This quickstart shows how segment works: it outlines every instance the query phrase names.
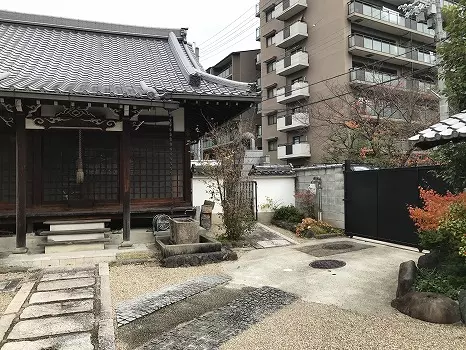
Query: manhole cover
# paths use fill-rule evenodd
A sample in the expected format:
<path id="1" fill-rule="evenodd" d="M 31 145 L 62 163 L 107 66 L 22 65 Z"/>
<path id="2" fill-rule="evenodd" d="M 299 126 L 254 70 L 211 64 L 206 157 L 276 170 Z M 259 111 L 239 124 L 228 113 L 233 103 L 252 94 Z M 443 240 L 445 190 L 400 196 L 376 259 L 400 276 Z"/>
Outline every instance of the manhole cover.
<path id="1" fill-rule="evenodd" d="M 333 269 L 342 267 L 346 265 L 347 264 L 343 261 L 337 260 L 317 260 L 312 262 L 309 266 L 314 268 L 321 269 Z"/>
<path id="2" fill-rule="evenodd" d="M 326 244 L 322 247 L 325 249 L 334 250 L 340 250 L 351 249 L 355 246 L 354 245 L 347 243 L 328 243 L 330 244 Z"/>

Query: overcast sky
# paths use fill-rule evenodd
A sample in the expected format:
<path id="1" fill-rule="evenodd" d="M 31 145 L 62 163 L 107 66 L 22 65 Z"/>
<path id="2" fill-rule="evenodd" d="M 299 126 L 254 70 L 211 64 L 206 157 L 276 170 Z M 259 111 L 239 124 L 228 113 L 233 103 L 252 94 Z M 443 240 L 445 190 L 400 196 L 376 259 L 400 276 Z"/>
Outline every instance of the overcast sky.
<path id="1" fill-rule="evenodd" d="M 0 0 L 0 9 L 4 10 L 96 21 L 145 26 L 175 28 L 188 27 L 188 41 L 196 43 L 200 48 L 202 65 L 206 68 L 216 63 L 233 51 L 259 48 L 259 44 L 255 40 L 255 28 L 259 25 L 258 19 L 254 17 L 256 0 L 171 0 L 135 1 L 81 0 L 75 1 L 59 0 Z"/>

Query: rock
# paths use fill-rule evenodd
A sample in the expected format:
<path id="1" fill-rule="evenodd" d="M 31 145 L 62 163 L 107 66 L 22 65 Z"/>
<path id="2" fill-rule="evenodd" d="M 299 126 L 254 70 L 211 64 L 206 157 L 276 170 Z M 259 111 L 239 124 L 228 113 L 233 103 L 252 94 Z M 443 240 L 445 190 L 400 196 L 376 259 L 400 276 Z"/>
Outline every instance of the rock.
<path id="1" fill-rule="evenodd" d="M 462 316 L 463 321 L 466 325 L 466 290 L 460 290 L 458 297 L 460 311 Z"/>
<path id="2" fill-rule="evenodd" d="M 200 226 L 205 229 L 208 230 L 210 230 L 212 226 L 212 214 L 202 213 L 200 215 Z"/>
<path id="3" fill-rule="evenodd" d="M 195 266 L 223 261 L 237 260 L 238 258 L 236 253 L 228 249 L 222 249 L 221 251 L 202 253 L 190 254 L 178 255 L 170 256 L 162 260 L 162 265 L 165 267 L 172 268 L 184 266 Z"/>
<path id="4" fill-rule="evenodd" d="M 443 295 L 434 293 L 424 292 L 410 292 L 405 295 L 392 301 L 391 306 L 395 308 L 404 314 L 414 318 L 429 322 L 443 324 L 449 324 L 456 323 L 461 321 L 460 309 L 457 303 L 453 300 Z"/>
<path id="5" fill-rule="evenodd" d="M 423 255 L 419 257 L 418 262 L 418 268 L 424 268 L 431 269 L 437 267 L 440 261 L 438 252 L 433 251 L 433 252 L 428 253 Z"/>
<path id="6" fill-rule="evenodd" d="M 414 261 L 410 260 L 400 264 L 398 278 L 398 289 L 397 287 L 396 297 L 399 298 L 408 293 L 412 291 L 417 272 L 417 269 Z"/>

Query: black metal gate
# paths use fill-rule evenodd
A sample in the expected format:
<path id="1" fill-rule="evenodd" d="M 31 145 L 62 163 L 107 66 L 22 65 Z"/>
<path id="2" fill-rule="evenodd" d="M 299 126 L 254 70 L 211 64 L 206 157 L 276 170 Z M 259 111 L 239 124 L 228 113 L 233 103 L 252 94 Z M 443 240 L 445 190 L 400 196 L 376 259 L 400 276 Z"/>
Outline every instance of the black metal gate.
<path id="1" fill-rule="evenodd" d="M 438 168 L 432 166 L 352 171 L 348 163 L 345 168 L 345 231 L 348 236 L 358 236 L 412 246 L 418 246 L 418 239 L 415 226 L 408 215 L 407 205 L 420 205 L 419 186 L 432 189 L 440 193 L 446 193 L 447 185 L 434 174 Z"/>

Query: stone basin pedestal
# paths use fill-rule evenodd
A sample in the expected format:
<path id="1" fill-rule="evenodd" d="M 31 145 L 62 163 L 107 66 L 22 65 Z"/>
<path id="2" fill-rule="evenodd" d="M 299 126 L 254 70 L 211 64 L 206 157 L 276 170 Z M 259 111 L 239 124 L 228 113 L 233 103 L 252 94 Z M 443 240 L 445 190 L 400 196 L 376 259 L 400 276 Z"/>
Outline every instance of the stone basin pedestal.
<path id="1" fill-rule="evenodd" d="M 199 222 L 191 218 L 170 218 L 170 223 L 171 239 L 174 244 L 186 244 L 199 243 Z"/>

